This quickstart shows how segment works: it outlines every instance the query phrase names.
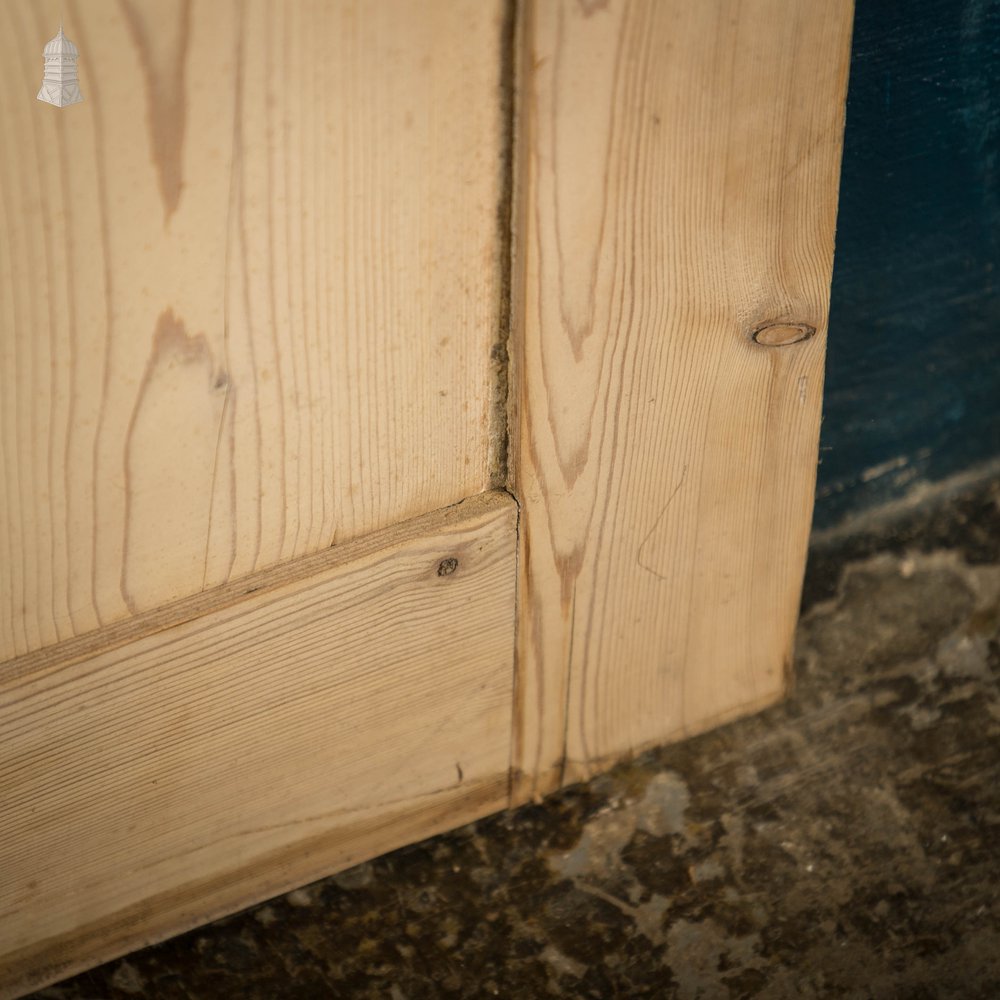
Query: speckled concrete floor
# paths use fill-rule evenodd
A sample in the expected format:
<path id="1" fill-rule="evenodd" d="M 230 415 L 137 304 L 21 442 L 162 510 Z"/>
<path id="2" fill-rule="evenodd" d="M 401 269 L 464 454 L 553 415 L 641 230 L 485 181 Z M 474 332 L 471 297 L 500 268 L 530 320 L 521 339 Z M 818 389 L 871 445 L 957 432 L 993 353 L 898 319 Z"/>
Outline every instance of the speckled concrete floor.
<path id="1" fill-rule="evenodd" d="M 1000 490 L 999 486 L 812 555 L 799 635 L 796 691 L 786 703 L 752 719 L 653 753 L 540 805 L 497 816 L 385 857 L 35 994 L 51 1000 L 114 998 L 383 998 L 389 1000 L 447 997 L 693 998 L 1000 998 Z"/>

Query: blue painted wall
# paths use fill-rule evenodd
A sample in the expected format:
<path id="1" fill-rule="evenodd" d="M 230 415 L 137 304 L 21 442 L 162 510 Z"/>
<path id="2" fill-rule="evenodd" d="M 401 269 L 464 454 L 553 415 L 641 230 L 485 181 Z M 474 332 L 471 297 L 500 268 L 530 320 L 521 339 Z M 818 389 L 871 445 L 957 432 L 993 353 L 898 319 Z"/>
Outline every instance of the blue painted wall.
<path id="1" fill-rule="evenodd" d="M 918 479 L 940 480 L 1000 454 L 1000 43 L 1000 0 L 857 0 L 832 298 L 825 400 L 815 524 L 822 528 L 875 504 L 900 495 Z"/>

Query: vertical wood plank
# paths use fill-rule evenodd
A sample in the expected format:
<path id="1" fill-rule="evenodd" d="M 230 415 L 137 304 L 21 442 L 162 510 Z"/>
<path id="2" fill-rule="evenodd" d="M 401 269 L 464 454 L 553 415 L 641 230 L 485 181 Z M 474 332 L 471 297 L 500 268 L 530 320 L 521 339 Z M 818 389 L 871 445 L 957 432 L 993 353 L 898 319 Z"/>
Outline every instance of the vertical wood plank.
<path id="1" fill-rule="evenodd" d="M 497 222 L 504 169 L 500 89 L 503 0 L 380 1 L 342 0 L 7 0 L 0 13 L 0 662 L 459 500 L 491 486 L 490 426 L 495 380 L 490 352 L 497 337 L 503 268 Z M 62 18 L 78 50 L 83 103 L 62 110 L 36 101 L 44 46 Z"/>
<path id="2" fill-rule="evenodd" d="M 780 698 L 790 654 L 812 507 L 852 7 L 848 0 L 817 4 L 807 0 L 613 0 L 528 3 L 522 27 L 521 134 L 526 160 L 518 257 L 523 303 L 517 365 L 521 387 L 514 488 L 523 504 L 519 673 L 515 754 L 519 798 L 542 793 L 651 743 L 694 731 Z"/>

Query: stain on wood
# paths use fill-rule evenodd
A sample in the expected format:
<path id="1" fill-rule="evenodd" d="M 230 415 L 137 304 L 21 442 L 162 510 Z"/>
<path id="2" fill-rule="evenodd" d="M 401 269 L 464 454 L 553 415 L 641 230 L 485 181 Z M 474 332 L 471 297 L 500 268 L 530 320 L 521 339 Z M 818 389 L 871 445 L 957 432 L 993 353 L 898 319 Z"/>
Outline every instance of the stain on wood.
<path id="1" fill-rule="evenodd" d="M 189 335 L 181 321 L 169 309 L 160 316 L 126 436 L 123 480 L 126 490 L 123 553 L 122 596 L 133 613 L 157 607 L 164 589 L 182 593 L 191 580 L 206 581 L 215 484 L 226 421 L 226 409 L 236 392 L 214 358 L 205 335 Z M 158 523 L 160 531 L 156 536 L 143 529 L 150 523 Z"/>
<path id="2" fill-rule="evenodd" d="M 191 20 L 191 0 L 170 0 L 159 4 L 154 12 L 151 8 L 138 6 L 134 0 L 120 0 L 121 8 L 139 57 L 147 93 L 148 111 L 147 125 L 153 159 L 157 169 L 166 221 L 178 207 L 183 185 L 182 169 L 186 118 L 187 95 L 185 85 L 185 70 L 187 62 Z"/>

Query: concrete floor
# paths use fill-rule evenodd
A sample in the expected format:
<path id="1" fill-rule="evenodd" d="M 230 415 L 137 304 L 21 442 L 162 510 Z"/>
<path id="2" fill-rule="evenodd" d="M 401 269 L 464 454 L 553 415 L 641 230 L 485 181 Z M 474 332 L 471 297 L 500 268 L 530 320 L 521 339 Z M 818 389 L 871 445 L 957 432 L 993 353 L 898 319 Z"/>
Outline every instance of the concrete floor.
<path id="1" fill-rule="evenodd" d="M 679 998 L 1000 998 L 1000 483 L 989 489 L 812 553 L 799 632 L 796 690 L 784 705 L 698 738 L 651 753 L 545 803 L 498 816 L 403 850 L 34 994 L 50 1000 L 117 998 L 377 998 L 391 1000 L 449 997 Z"/>

